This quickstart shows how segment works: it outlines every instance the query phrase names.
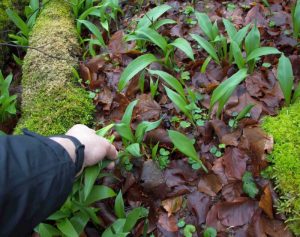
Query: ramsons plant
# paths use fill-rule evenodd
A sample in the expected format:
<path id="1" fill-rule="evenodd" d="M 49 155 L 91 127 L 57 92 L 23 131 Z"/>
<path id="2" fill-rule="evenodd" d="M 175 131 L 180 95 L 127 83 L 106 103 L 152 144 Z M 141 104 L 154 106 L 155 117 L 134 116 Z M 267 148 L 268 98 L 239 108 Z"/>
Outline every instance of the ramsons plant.
<path id="1" fill-rule="evenodd" d="M 297 0 L 295 5 L 292 10 L 292 14 L 291 14 L 293 26 L 293 37 L 296 39 L 298 39 L 300 30 L 300 1 L 298 0 Z"/>
<path id="2" fill-rule="evenodd" d="M 8 75 L 5 79 L 0 69 L 0 123 L 4 122 L 6 120 L 10 117 L 16 114 L 16 102 L 17 96 L 15 95 L 10 95 L 9 90 L 13 77 L 13 75 L 12 74 Z"/>
<path id="3" fill-rule="evenodd" d="M 141 145 L 143 141 L 145 133 L 150 131 L 158 127 L 161 123 L 161 119 L 157 121 L 153 122 L 145 121 L 141 122 L 136 128 L 135 132 L 134 134 L 131 128 L 131 122 L 133 110 L 137 104 L 139 100 L 135 100 L 130 103 L 127 107 L 120 123 L 115 124 L 115 128 L 118 133 L 122 138 L 124 147 L 125 145 L 125 150 L 119 153 L 119 158 L 122 165 L 124 165 L 126 170 L 131 170 L 132 166 L 130 161 L 131 157 L 138 158 L 142 156 L 141 151 Z"/>

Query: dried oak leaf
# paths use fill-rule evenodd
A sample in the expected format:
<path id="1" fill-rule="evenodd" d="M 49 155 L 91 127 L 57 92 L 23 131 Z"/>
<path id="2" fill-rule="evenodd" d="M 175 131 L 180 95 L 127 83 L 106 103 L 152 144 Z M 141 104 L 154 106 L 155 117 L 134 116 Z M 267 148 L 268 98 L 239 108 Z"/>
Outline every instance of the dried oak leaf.
<path id="1" fill-rule="evenodd" d="M 163 200 L 162 203 L 163 208 L 167 211 L 168 215 L 168 217 L 177 212 L 181 209 L 183 201 L 183 196 L 177 196 L 179 197 L 175 197 Z"/>

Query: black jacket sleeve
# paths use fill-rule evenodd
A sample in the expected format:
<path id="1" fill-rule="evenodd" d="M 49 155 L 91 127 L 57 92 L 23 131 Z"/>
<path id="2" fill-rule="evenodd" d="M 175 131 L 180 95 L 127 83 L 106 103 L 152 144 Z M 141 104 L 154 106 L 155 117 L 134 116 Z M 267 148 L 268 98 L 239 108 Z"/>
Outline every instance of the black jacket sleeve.
<path id="1" fill-rule="evenodd" d="M 23 135 L 17 136 L 6 136 L 0 137 L 0 236 L 11 237 L 21 237 L 29 235 L 32 229 L 54 212 L 63 204 L 71 190 L 75 175 L 75 166 L 67 152 L 62 146 L 50 139 L 27 131 Z"/>

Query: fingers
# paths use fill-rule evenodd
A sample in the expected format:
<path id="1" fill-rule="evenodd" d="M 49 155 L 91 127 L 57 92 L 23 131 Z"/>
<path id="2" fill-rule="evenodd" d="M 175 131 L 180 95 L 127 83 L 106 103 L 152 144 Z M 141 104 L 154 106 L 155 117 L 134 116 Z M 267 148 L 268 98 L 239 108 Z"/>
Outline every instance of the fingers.
<path id="1" fill-rule="evenodd" d="M 113 145 L 109 143 L 107 147 L 106 153 L 107 155 L 106 157 L 109 159 L 113 160 L 117 159 L 118 153 L 116 149 Z"/>

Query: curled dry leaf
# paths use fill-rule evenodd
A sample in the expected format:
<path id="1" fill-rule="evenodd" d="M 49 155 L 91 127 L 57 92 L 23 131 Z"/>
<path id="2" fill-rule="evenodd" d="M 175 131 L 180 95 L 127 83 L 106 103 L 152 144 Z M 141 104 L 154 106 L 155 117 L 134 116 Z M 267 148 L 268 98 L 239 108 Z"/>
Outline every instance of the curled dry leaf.
<path id="1" fill-rule="evenodd" d="M 181 209 L 183 201 L 183 197 L 181 196 L 180 196 L 172 198 L 163 200 L 162 203 L 163 208 L 167 211 L 168 215 L 168 217 L 177 212 Z"/>
<path id="2" fill-rule="evenodd" d="M 80 77 L 82 78 L 84 82 L 89 81 L 91 81 L 91 74 L 89 68 L 82 63 L 80 63 L 79 66 Z"/>
<path id="3" fill-rule="evenodd" d="M 267 215 L 270 219 L 272 219 L 274 218 L 273 213 L 273 207 L 272 196 L 271 192 L 270 187 L 268 184 L 264 189 L 263 194 L 259 202 L 259 206 Z"/>

